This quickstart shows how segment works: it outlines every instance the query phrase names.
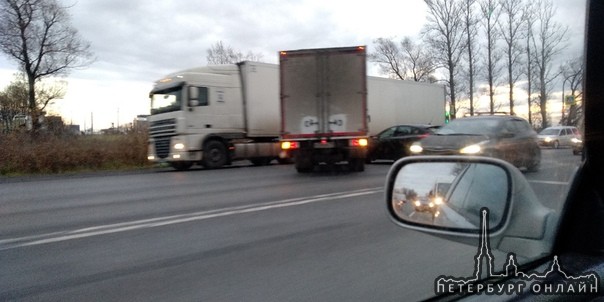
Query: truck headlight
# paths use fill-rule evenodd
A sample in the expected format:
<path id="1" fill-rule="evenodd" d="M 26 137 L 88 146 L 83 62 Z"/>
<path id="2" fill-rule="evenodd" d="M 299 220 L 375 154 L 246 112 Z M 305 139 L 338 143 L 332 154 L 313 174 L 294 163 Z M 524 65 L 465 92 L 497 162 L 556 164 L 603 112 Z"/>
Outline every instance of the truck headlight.
<path id="1" fill-rule="evenodd" d="M 185 147 L 186 146 L 182 143 L 178 143 L 174 144 L 174 149 L 177 150 L 183 150 Z"/>

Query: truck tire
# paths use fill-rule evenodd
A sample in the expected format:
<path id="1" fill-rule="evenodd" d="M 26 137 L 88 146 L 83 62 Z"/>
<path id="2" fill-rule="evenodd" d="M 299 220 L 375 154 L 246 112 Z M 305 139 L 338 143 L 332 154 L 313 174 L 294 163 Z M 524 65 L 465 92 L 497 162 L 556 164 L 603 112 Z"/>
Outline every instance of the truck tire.
<path id="1" fill-rule="evenodd" d="M 228 159 L 227 151 L 226 147 L 221 141 L 212 140 L 207 142 L 204 146 L 203 151 L 203 156 L 202 163 L 206 168 L 211 169 L 219 168 L 223 166 L 227 163 Z"/>
<path id="2" fill-rule="evenodd" d="M 349 160 L 348 165 L 350 170 L 356 172 L 363 172 L 364 170 L 365 160 L 362 158 L 353 158 Z"/>
<path id="3" fill-rule="evenodd" d="M 263 157 L 259 158 L 254 158 L 250 159 L 250 160 L 254 166 L 264 166 L 269 165 L 272 159 L 273 158 L 267 157 Z"/>
<path id="4" fill-rule="evenodd" d="M 277 160 L 280 165 L 291 164 L 293 163 L 292 159 L 290 158 L 278 158 Z"/>
<path id="5" fill-rule="evenodd" d="M 309 173 L 313 171 L 314 169 L 314 165 L 312 161 L 310 159 L 302 157 L 297 157 L 295 161 L 295 167 L 298 173 Z"/>
<path id="6" fill-rule="evenodd" d="M 171 162 L 170 165 L 176 170 L 181 171 L 185 171 L 189 169 L 193 164 L 192 162 Z"/>

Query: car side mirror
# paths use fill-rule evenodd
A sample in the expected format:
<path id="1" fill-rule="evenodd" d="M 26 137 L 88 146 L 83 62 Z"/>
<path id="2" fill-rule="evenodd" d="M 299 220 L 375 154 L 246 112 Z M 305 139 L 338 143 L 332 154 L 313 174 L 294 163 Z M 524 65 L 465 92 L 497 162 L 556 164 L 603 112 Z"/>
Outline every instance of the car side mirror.
<path id="1" fill-rule="evenodd" d="M 401 159 L 392 166 L 388 175 L 386 185 L 386 201 L 388 214 L 396 224 L 402 227 L 427 233 L 457 242 L 475 245 L 485 226 L 490 236 L 490 243 L 493 248 L 506 252 L 513 252 L 520 256 L 531 258 L 540 257 L 550 252 L 553 239 L 553 227 L 557 222 L 554 212 L 541 204 L 524 176 L 517 168 L 502 160 L 486 157 L 442 156 L 414 156 Z M 482 217 L 488 217 L 483 225 Z M 488 215 L 484 216 L 486 208 Z"/>
<path id="2" fill-rule="evenodd" d="M 191 107 L 195 107 L 199 105 L 199 89 L 198 87 L 190 86 L 188 88 L 188 106 Z"/>

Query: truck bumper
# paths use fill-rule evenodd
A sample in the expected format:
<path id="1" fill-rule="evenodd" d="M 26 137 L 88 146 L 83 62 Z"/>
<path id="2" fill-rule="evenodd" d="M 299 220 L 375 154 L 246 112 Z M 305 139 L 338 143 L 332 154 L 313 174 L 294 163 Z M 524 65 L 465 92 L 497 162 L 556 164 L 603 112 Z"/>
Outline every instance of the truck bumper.
<path id="1" fill-rule="evenodd" d="M 155 163 L 174 162 L 199 162 L 202 158 L 202 154 L 201 150 L 196 150 L 188 147 L 195 145 L 187 141 L 187 137 L 181 136 L 171 136 L 173 137 L 153 138 L 150 139 L 148 145 L 148 160 Z"/>
<path id="2" fill-rule="evenodd" d="M 313 164 L 326 163 L 335 163 L 343 161 L 348 161 L 352 159 L 365 159 L 367 152 L 367 146 L 351 146 L 350 139 L 342 139 L 340 140 L 334 140 L 324 143 L 319 140 L 297 141 L 295 149 L 293 148 L 282 150 L 280 157 L 283 158 L 288 158 L 310 160 Z"/>

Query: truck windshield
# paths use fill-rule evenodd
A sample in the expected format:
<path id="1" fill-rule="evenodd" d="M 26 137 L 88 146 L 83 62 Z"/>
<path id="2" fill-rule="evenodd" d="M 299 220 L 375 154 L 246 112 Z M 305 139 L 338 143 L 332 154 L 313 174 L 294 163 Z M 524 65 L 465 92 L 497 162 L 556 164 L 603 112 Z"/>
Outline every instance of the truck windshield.
<path id="1" fill-rule="evenodd" d="M 181 109 L 181 103 L 182 87 L 176 87 L 168 89 L 162 91 L 158 91 L 152 94 L 151 95 L 151 114 L 156 114 L 168 112 L 177 111 Z"/>

